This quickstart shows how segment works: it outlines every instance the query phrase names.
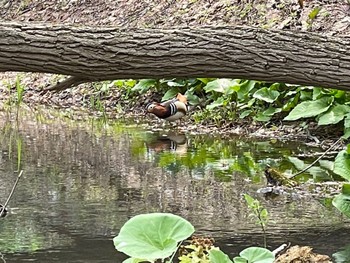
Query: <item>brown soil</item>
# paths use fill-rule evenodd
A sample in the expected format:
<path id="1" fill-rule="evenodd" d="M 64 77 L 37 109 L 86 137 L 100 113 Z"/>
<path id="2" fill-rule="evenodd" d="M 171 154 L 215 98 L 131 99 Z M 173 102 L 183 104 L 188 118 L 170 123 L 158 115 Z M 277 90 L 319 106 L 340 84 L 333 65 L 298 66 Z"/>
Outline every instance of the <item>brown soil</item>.
<path id="1" fill-rule="evenodd" d="M 350 6 L 348 0 L 325 0 L 321 1 L 309 0 L 219 0 L 215 1 L 209 0 L 167 0 L 149 1 L 127 0 L 7 0 L 1 0 L 3 7 L 0 11 L 0 20 L 7 21 L 56 23 L 64 23 L 95 26 L 140 27 L 163 27 L 213 25 L 245 25 L 279 29 L 304 30 L 336 34 L 348 34 L 350 29 Z M 312 11 L 320 9 L 318 13 Z"/>

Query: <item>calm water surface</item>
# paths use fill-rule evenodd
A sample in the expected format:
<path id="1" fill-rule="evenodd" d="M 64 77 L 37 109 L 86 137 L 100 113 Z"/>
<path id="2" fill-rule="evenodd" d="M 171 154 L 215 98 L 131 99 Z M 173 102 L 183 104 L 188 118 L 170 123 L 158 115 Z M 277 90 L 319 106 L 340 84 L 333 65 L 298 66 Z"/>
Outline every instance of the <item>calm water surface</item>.
<path id="1" fill-rule="evenodd" d="M 296 141 L 258 140 L 248 138 L 232 137 L 222 138 L 210 135 L 194 136 L 168 131 L 151 132 L 139 124 L 95 121 L 75 122 L 58 118 L 44 118 L 39 115 L 22 118 L 18 125 L 2 115 L 0 141 L 1 145 L 0 166 L 0 203 L 4 203 L 17 176 L 18 163 L 18 150 L 21 150 L 20 167 L 24 172 L 9 206 L 10 212 L 8 216 L 0 220 L 0 262 L 122 262 L 125 257 L 114 249 L 112 239 L 127 220 L 134 215 L 151 212 L 171 212 L 182 216 L 192 222 L 198 234 L 213 236 L 220 247 L 232 257 L 245 247 L 253 245 L 262 245 L 262 236 L 259 227 L 248 218 L 249 212 L 242 197 L 242 193 L 247 193 L 259 199 L 267 207 L 273 221 L 268 227 L 268 243 L 272 249 L 285 242 L 313 246 L 319 252 L 331 255 L 350 243 L 349 224 L 330 204 L 330 200 L 307 197 L 289 196 L 268 200 L 256 193 L 257 189 L 265 185 L 263 170 L 268 163 L 287 173 L 296 172 L 295 160 L 310 164 L 320 150 Z M 299 177 L 302 182 L 311 179 L 318 181 L 330 180 L 333 175 L 324 164 Z"/>

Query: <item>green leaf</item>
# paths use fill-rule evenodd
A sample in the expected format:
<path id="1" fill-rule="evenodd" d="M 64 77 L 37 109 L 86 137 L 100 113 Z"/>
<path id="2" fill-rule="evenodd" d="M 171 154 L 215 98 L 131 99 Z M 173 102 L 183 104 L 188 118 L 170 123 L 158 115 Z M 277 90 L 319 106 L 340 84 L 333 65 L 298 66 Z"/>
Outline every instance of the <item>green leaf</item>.
<path id="1" fill-rule="evenodd" d="M 339 152 L 335 159 L 334 166 L 334 172 L 342 177 L 347 180 L 350 181 L 350 155 L 344 150 L 343 150 Z"/>
<path id="2" fill-rule="evenodd" d="M 214 92 L 222 93 L 226 93 L 228 88 L 234 87 L 238 85 L 239 87 L 239 82 L 236 81 L 238 80 L 226 79 L 217 79 L 215 80 L 207 83 L 207 84 L 203 89 L 207 92 L 216 91 Z"/>
<path id="3" fill-rule="evenodd" d="M 273 253 L 267 249 L 259 247 L 249 247 L 240 252 L 240 256 L 248 261 L 248 263 L 272 263 L 275 259 L 275 257 Z"/>
<path id="4" fill-rule="evenodd" d="M 346 105 L 337 105 L 333 107 L 332 107 L 324 114 L 318 119 L 318 125 L 324 125 L 335 124 L 343 120 L 346 115 L 350 112 L 350 107 Z"/>
<path id="5" fill-rule="evenodd" d="M 220 250 L 212 249 L 209 252 L 209 259 L 211 263 L 232 263 L 232 262 L 227 255 Z"/>
<path id="6" fill-rule="evenodd" d="M 188 238 L 194 231 L 194 227 L 186 220 L 178 216 L 167 213 L 152 213 L 150 214 L 142 214 L 132 218 L 124 224 L 119 233 L 113 240 L 117 250 L 124 253 L 133 258 L 144 258 L 149 261 L 153 261 L 156 259 L 163 259 L 169 256 L 177 250 L 177 243 Z"/>
<path id="7" fill-rule="evenodd" d="M 258 82 L 257 82 L 253 80 L 246 80 L 245 82 L 241 83 L 239 90 L 237 90 L 238 101 L 239 100 L 241 101 L 244 100 L 247 95 L 255 86 Z"/>
<path id="8" fill-rule="evenodd" d="M 339 251 L 333 254 L 332 256 L 335 260 L 336 263 L 345 263 L 350 262 L 350 245 L 348 245 L 344 247 Z"/>
<path id="9" fill-rule="evenodd" d="M 338 195 L 333 199 L 332 204 L 340 211 L 348 217 L 350 218 L 350 184 L 344 184 L 343 186 L 342 193 Z"/>
<path id="10" fill-rule="evenodd" d="M 264 115 L 262 112 L 260 112 L 255 115 L 257 116 L 254 116 L 254 119 L 255 121 L 266 122 L 270 121 L 271 117 L 271 116 Z"/>
<path id="11" fill-rule="evenodd" d="M 293 157 L 289 156 L 288 159 L 298 170 L 301 170 L 305 168 L 306 166 L 304 162 L 305 161 L 303 161 L 296 157 Z"/>
<path id="12" fill-rule="evenodd" d="M 247 263 L 248 261 L 244 258 L 240 257 L 236 257 L 232 260 L 234 260 L 234 263 Z"/>
<path id="13" fill-rule="evenodd" d="M 309 19 L 311 20 L 315 19 L 321 9 L 321 7 L 317 7 L 313 9 L 309 14 Z"/>
<path id="14" fill-rule="evenodd" d="M 145 262 L 145 260 L 143 259 L 129 258 L 125 260 L 124 259 L 123 263 L 138 263 Z"/>
<path id="15" fill-rule="evenodd" d="M 223 106 L 225 102 L 225 99 L 223 97 L 219 97 L 217 100 L 206 106 L 206 109 L 211 110 L 217 107 Z"/>
<path id="16" fill-rule="evenodd" d="M 290 112 L 288 116 L 283 119 L 285 120 L 296 120 L 302 118 L 314 117 L 328 110 L 330 106 L 334 99 L 333 97 L 321 97 L 323 98 L 313 101 L 305 101 L 299 104 Z"/>
<path id="17" fill-rule="evenodd" d="M 174 88 L 169 89 L 164 95 L 161 100 L 164 101 L 174 98 L 180 91 L 177 87 L 172 87 Z"/>
<path id="18" fill-rule="evenodd" d="M 253 95 L 253 97 L 267 102 L 270 103 L 274 102 L 278 97 L 280 94 L 278 91 L 269 89 L 268 90 L 267 86 L 256 91 Z"/>
<path id="19" fill-rule="evenodd" d="M 244 194 L 244 197 L 249 207 L 251 205 L 255 202 L 255 199 L 249 195 L 248 194 Z"/>
<path id="20" fill-rule="evenodd" d="M 252 110 L 246 110 L 242 112 L 241 112 L 239 116 L 240 119 L 242 119 L 248 116 L 252 113 Z"/>
<path id="21" fill-rule="evenodd" d="M 156 85 L 157 81 L 154 79 L 142 79 L 130 90 L 135 91 L 140 91 L 138 92 L 143 93 L 145 92 L 151 88 L 152 88 Z"/>
<path id="22" fill-rule="evenodd" d="M 268 116 L 272 116 L 277 113 L 281 112 L 283 110 L 280 108 L 275 108 L 270 106 L 270 107 L 263 112 L 263 115 Z"/>

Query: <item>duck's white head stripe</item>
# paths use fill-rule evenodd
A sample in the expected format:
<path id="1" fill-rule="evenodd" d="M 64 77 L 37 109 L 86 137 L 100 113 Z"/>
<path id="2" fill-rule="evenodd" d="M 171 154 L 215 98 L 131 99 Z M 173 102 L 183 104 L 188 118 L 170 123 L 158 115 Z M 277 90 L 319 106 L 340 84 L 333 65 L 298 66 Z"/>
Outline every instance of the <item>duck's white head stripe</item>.
<path id="1" fill-rule="evenodd" d="M 168 106 L 170 106 L 170 115 L 174 115 L 177 111 L 177 108 L 175 104 L 173 103 L 172 103 Z"/>

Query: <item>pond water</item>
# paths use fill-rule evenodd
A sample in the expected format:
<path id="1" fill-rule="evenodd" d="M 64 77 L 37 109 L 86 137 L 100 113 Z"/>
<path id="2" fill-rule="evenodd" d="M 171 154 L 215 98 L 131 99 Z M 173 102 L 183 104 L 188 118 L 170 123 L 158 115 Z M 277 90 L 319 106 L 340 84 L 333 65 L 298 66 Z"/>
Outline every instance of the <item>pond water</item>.
<path id="1" fill-rule="evenodd" d="M 186 218 L 195 226 L 197 234 L 211 236 L 222 249 L 232 257 L 247 246 L 263 244 L 262 232 L 255 222 L 248 217 L 250 213 L 242 197 L 245 192 L 257 198 L 267 207 L 273 221 L 268 226 L 268 246 L 273 249 L 285 242 L 315 247 L 316 252 L 332 255 L 350 243 L 349 221 L 340 215 L 330 204 L 330 199 L 286 195 L 276 199 L 266 199 L 256 191 L 266 184 L 263 171 L 267 164 L 289 174 L 296 172 L 295 163 L 311 163 L 321 150 L 297 141 L 259 140 L 249 138 L 208 135 L 188 135 L 176 133 L 174 129 L 152 132 L 143 125 L 132 122 L 107 122 L 94 120 L 81 122 L 41 114 L 22 116 L 17 124 L 3 113 L 1 118 L 0 193 L 0 203 L 4 203 L 18 174 L 18 167 L 24 171 L 9 205 L 10 214 L 0 220 L 0 262 L 122 262 L 126 257 L 114 249 L 112 239 L 127 220 L 134 215 L 151 212 L 171 212 Z M 299 177 L 302 182 L 311 179 L 318 181 L 330 180 L 334 175 L 328 168 L 333 155 L 325 162 Z"/>

